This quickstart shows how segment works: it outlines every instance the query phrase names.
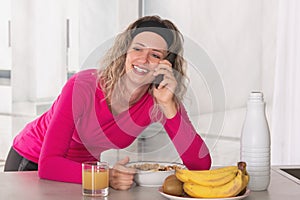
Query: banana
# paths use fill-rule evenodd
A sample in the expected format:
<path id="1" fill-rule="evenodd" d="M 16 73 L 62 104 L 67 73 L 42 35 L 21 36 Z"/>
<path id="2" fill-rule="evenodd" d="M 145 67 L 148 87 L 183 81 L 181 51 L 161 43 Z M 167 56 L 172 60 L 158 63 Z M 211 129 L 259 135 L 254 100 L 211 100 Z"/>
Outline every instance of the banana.
<path id="1" fill-rule="evenodd" d="M 244 190 L 247 186 L 249 182 L 250 178 L 250 177 L 246 170 L 245 170 L 243 178 L 243 182 L 244 186 L 243 184 L 243 188 Z"/>
<path id="2" fill-rule="evenodd" d="M 249 180 L 249 176 L 246 170 L 246 163 L 242 162 L 238 162 L 238 169 L 234 178 L 228 182 L 222 185 L 214 186 L 205 185 L 196 184 L 190 181 L 184 182 L 183 188 L 186 193 L 192 197 L 201 198 L 218 198 L 233 197 L 239 194 L 247 187 Z"/>
<path id="3" fill-rule="evenodd" d="M 213 174 L 222 173 L 229 171 L 236 170 L 238 169 L 238 166 L 225 166 L 227 167 L 223 167 L 207 170 L 193 170 L 183 169 L 179 168 L 175 170 L 177 171 L 175 172 L 184 173 L 188 171 L 192 171 L 196 173 L 209 175 Z"/>
<path id="4" fill-rule="evenodd" d="M 236 177 L 238 171 L 238 167 L 236 166 L 228 166 L 226 167 L 218 168 L 210 170 L 206 170 L 198 171 L 194 170 L 180 169 L 176 170 L 176 176 L 180 181 L 185 182 L 189 182 L 205 186 L 218 186 L 223 185 L 229 182 Z"/>
<path id="5" fill-rule="evenodd" d="M 236 177 L 231 181 L 223 185 L 217 187 L 205 186 L 188 182 L 185 182 L 183 187 L 185 192 L 192 197 L 201 198 L 218 198 L 233 197 L 240 193 L 244 188 L 244 180 L 242 171 L 239 170 Z"/>

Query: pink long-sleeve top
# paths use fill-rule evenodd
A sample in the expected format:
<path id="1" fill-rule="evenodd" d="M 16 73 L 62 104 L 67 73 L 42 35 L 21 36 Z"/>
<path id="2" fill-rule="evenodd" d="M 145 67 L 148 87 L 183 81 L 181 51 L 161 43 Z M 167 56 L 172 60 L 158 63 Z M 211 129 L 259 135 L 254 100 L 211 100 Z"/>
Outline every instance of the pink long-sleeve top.
<path id="1" fill-rule="evenodd" d="M 38 163 L 39 168 L 38 173 L 41 178 L 66 182 L 81 183 L 82 179 L 81 168 L 81 163 L 85 161 L 97 160 L 102 152 L 109 149 L 120 149 L 129 146 L 146 127 L 156 121 L 150 115 L 154 102 L 153 97 L 147 93 L 135 104 L 127 110 L 116 116 L 112 114 L 104 98 L 104 94 L 97 83 L 97 79 L 96 70 L 90 69 L 78 73 L 68 80 L 61 93 L 48 111 L 35 120 L 29 123 L 15 138 L 13 144 L 13 148 L 21 155 L 29 160 Z M 202 138 L 198 135 L 190 121 L 183 106 L 181 108 L 173 118 L 163 120 L 163 125 L 174 145 L 184 164 L 190 169 L 209 169 L 211 164 L 211 160 L 209 152 Z"/>

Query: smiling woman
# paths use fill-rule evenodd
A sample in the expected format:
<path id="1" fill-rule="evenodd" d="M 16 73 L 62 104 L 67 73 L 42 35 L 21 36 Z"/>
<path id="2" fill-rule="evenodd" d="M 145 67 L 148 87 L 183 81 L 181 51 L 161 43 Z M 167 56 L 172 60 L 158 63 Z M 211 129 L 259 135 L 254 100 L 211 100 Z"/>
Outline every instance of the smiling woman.
<path id="1" fill-rule="evenodd" d="M 89 69 L 79 72 L 70 78 L 53 104 L 51 108 L 38 118 L 30 123 L 16 136 L 4 170 L 10 171 L 38 169 L 40 178 L 68 182 L 81 183 L 81 162 L 98 160 L 102 152 L 111 149 L 119 149 L 127 147 L 151 124 L 157 122 L 161 123 L 166 131 L 184 164 L 188 169 L 209 169 L 211 164 L 210 155 L 206 145 L 191 123 L 182 102 L 186 89 L 186 82 L 185 63 L 182 56 L 183 40 L 181 34 L 173 23 L 168 20 L 164 20 L 157 16 L 146 16 L 129 25 L 126 30 L 117 36 L 114 44 L 104 57 L 99 70 Z M 122 160 L 118 161 L 110 171 L 110 186 L 116 189 L 124 190 L 131 187 L 136 170 L 125 165 L 129 162 L 128 156 Z M 152 82 L 159 74 L 164 76 L 157 89 Z M 171 62 L 165 58 L 171 53 L 176 55 L 175 60 Z M 29 168 L 28 163 L 33 164 L 34 168 Z"/>

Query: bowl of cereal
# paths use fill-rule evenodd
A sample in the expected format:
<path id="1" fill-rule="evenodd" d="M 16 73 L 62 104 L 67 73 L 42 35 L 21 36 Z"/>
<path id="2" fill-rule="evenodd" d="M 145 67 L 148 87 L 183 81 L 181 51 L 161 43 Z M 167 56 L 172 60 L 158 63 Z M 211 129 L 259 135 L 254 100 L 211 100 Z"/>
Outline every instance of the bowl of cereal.
<path id="1" fill-rule="evenodd" d="M 150 187 L 157 187 L 162 186 L 164 181 L 166 177 L 175 173 L 176 168 L 180 168 L 181 169 L 186 167 L 182 164 L 178 163 L 163 162 L 149 161 L 144 161 L 140 162 L 131 162 L 127 164 L 127 167 L 131 167 L 136 169 L 137 173 L 135 174 L 134 181 L 135 181 L 137 185 L 141 186 Z"/>

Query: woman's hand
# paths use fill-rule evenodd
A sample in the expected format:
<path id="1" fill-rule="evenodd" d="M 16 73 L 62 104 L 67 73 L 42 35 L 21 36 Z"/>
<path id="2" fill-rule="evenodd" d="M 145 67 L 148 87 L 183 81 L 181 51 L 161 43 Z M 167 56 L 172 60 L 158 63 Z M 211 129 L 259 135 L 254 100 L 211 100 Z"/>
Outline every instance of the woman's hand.
<path id="1" fill-rule="evenodd" d="M 175 116 L 177 112 L 176 105 L 174 101 L 174 97 L 176 88 L 177 86 L 177 82 L 174 76 L 172 67 L 171 63 L 167 60 L 163 60 L 161 61 L 160 61 L 158 66 L 155 70 L 153 74 L 155 76 L 156 76 L 163 73 L 164 77 L 163 81 L 159 84 L 158 88 L 154 88 L 153 94 L 156 100 L 163 112 L 166 117 L 167 118 L 171 118 Z"/>
<path id="2" fill-rule="evenodd" d="M 125 166 L 129 161 L 129 157 L 125 157 L 123 160 L 118 161 L 110 171 L 109 179 L 110 185 L 113 189 L 122 190 L 126 190 L 128 189 L 132 186 L 133 182 L 134 175 L 136 172 L 137 171 L 133 168 L 130 168 Z"/>

